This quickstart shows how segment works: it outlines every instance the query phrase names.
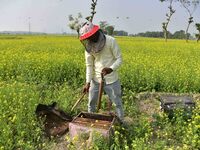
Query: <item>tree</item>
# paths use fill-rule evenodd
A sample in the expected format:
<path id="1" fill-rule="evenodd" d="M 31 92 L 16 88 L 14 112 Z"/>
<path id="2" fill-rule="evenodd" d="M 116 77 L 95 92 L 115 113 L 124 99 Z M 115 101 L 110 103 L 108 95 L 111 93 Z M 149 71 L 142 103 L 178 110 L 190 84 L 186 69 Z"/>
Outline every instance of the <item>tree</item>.
<path id="1" fill-rule="evenodd" d="M 200 39 L 200 23 L 196 23 L 195 25 L 197 30 L 198 30 L 199 33 L 197 34 L 196 35 L 197 41 L 198 43 Z"/>
<path id="2" fill-rule="evenodd" d="M 195 11 L 199 3 L 199 0 L 180 0 L 180 2 L 184 8 L 185 8 L 189 15 L 187 28 L 186 28 L 185 32 L 186 36 L 186 42 L 188 42 L 189 38 L 188 33 L 190 25 L 194 22 L 193 19 L 193 14 Z"/>
<path id="3" fill-rule="evenodd" d="M 179 30 L 181 31 L 177 31 L 173 34 L 172 38 L 177 39 L 184 39 L 186 36 L 186 35 L 184 30 Z M 187 36 L 189 37 L 190 37 L 190 36 L 189 32 Z"/>
<path id="4" fill-rule="evenodd" d="M 99 24 L 101 30 L 106 34 L 107 34 L 106 28 L 108 25 L 107 21 L 100 21 Z"/>
<path id="5" fill-rule="evenodd" d="M 109 35 L 113 35 L 114 31 L 114 26 L 110 25 L 106 27 L 107 34 Z"/>
<path id="6" fill-rule="evenodd" d="M 109 35 L 113 35 L 114 31 L 114 26 L 113 25 L 109 25 L 107 21 L 100 21 L 99 24 L 100 28 L 104 33 Z"/>
<path id="7" fill-rule="evenodd" d="M 82 16 L 81 12 L 80 14 L 79 12 L 77 17 L 74 17 L 71 15 L 68 16 L 70 22 L 69 25 L 70 29 L 77 31 L 78 35 L 78 39 L 80 35 L 80 29 L 83 23 L 81 22 Z M 92 0 L 91 8 L 92 12 L 91 10 L 91 16 L 86 17 L 87 20 L 91 22 L 93 21 L 94 16 L 96 13 L 95 8 L 96 10 L 97 0 Z"/>
<path id="8" fill-rule="evenodd" d="M 164 34 L 165 41 L 167 42 L 168 36 L 168 26 L 174 13 L 175 13 L 175 11 L 172 6 L 173 6 L 173 2 L 178 0 L 159 0 L 162 2 L 169 2 L 169 6 L 168 7 L 169 11 L 166 15 L 167 19 L 166 17 L 166 22 L 163 22 L 162 25 L 163 30 Z"/>
<path id="9" fill-rule="evenodd" d="M 71 15 L 68 16 L 70 23 L 69 21 L 69 25 L 70 29 L 75 30 L 77 32 L 78 36 L 79 39 L 80 34 L 80 30 L 82 23 L 81 24 L 82 14 L 80 13 L 79 12 L 77 17 L 74 17 Z"/>
<path id="10" fill-rule="evenodd" d="M 163 37 L 164 33 L 159 31 L 147 31 L 144 33 L 139 33 L 134 36 L 144 37 L 148 37 L 159 38 Z M 168 38 L 171 38 L 172 37 L 172 33 L 168 32 L 167 35 L 168 33 Z"/>
<path id="11" fill-rule="evenodd" d="M 164 33 L 159 31 L 146 31 L 148 32 L 140 33 L 139 33 L 134 36 L 145 37 L 150 37 L 159 38 L 163 37 Z M 180 30 L 180 31 L 173 32 L 175 33 L 173 34 L 169 32 L 167 33 L 168 35 L 168 39 L 171 39 L 169 38 L 174 39 L 184 39 L 186 35 L 185 36 L 185 31 L 184 30 Z M 189 36 L 190 36 L 189 32 L 188 35 Z"/>
<path id="12" fill-rule="evenodd" d="M 93 21 L 94 16 L 96 13 L 95 8 L 96 10 L 97 0 L 92 0 L 91 8 L 92 12 L 91 10 L 91 16 L 86 17 L 87 20 L 91 22 Z"/>
<path id="13" fill-rule="evenodd" d="M 121 30 L 119 31 L 114 31 L 114 35 L 119 36 L 128 36 L 128 32 Z"/>

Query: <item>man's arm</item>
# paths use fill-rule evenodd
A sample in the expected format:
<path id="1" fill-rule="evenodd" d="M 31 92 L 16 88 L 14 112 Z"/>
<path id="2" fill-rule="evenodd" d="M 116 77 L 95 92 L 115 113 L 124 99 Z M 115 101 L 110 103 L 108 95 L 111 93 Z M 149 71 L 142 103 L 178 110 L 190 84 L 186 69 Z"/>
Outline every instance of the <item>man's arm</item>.
<path id="1" fill-rule="evenodd" d="M 112 43 L 111 48 L 113 53 L 113 57 L 114 56 L 116 60 L 110 67 L 113 71 L 117 70 L 120 66 L 122 63 L 122 57 L 121 52 L 117 43 L 115 39 L 112 41 Z"/>
<path id="2" fill-rule="evenodd" d="M 93 69 L 94 65 L 94 57 L 92 55 L 85 51 L 85 55 L 86 65 L 86 83 L 84 87 L 83 88 L 83 93 L 88 93 L 89 92 L 90 84 L 90 83 L 92 79 L 93 73 L 94 67 Z"/>
<path id="3" fill-rule="evenodd" d="M 85 52 L 86 66 L 86 83 L 90 83 L 92 79 L 94 68 L 94 56 L 93 56 L 86 51 Z"/>

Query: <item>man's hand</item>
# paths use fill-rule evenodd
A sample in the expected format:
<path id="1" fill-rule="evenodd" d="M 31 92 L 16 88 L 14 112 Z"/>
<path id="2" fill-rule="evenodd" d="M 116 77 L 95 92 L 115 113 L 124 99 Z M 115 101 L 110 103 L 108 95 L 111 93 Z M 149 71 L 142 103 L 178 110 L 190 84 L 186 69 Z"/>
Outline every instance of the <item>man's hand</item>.
<path id="1" fill-rule="evenodd" d="M 106 68 L 108 67 L 102 69 L 102 71 L 103 76 L 104 76 L 111 73 L 112 72 L 114 71 L 110 68 Z"/>
<path id="2" fill-rule="evenodd" d="M 89 92 L 90 84 L 91 83 L 86 83 L 84 87 L 83 88 L 83 93 L 88 93 Z"/>

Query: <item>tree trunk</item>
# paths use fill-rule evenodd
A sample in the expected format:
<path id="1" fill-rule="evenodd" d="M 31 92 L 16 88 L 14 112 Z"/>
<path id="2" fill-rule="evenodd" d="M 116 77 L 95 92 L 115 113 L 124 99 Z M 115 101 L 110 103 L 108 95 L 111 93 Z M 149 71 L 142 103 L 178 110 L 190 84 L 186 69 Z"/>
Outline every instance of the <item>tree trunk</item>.
<path id="1" fill-rule="evenodd" d="M 165 42 L 167 42 L 168 36 L 167 30 L 164 30 L 164 32 Z"/>
<path id="2" fill-rule="evenodd" d="M 188 32 L 191 22 L 190 24 L 189 22 L 185 33 L 186 35 L 186 41 L 187 43 L 189 39 Z"/>
<path id="3" fill-rule="evenodd" d="M 77 31 L 77 37 L 79 40 L 80 35 L 79 31 Z"/>
<path id="4" fill-rule="evenodd" d="M 173 10 L 172 5 L 173 0 L 170 0 L 170 4 L 168 8 L 169 8 L 170 12 L 169 11 L 169 16 L 167 13 L 167 21 L 164 25 L 164 29 L 163 27 L 164 30 L 165 42 L 167 42 L 168 36 L 168 31 L 167 31 L 169 23 L 170 23 L 172 17 L 175 12 L 175 10 Z"/>

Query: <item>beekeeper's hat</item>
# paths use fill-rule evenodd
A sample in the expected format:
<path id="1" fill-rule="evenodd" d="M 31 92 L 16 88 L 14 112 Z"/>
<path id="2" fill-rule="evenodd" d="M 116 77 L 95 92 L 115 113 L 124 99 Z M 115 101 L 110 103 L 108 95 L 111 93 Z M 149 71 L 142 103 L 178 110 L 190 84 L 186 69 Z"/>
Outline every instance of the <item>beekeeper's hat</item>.
<path id="1" fill-rule="evenodd" d="M 100 28 L 98 25 L 95 25 L 91 22 L 88 22 L 84 23 L 80 30 L 80 36 L 81 34 L 80 39 L 81 41 L 86 39 L 90 37 L 97 32 Z"/>

